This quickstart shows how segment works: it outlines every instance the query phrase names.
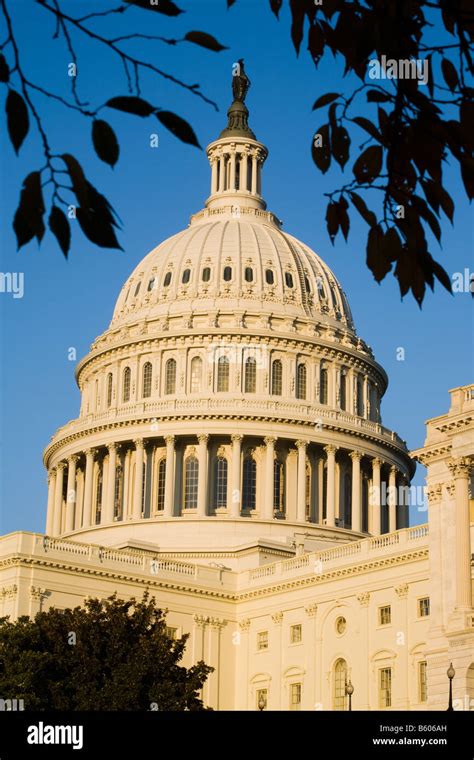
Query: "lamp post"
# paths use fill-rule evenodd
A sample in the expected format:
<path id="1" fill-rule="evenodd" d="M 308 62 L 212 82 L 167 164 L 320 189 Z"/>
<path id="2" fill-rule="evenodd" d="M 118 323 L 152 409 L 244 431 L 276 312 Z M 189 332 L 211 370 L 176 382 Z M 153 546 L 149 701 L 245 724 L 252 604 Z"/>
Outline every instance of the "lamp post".
<path id="1" fill-rule="evenodd" d="M 447 676 L 449 680 L 449 699 L 447 711 L 453 711 L 452 688 L 452 682 L 455 675 L 455 671 L 451 662 L 449 667 L 447 671 Z"/>
<path id="2" fill-rule="evenodd" d="M 347 681 L 345 687 L 345 692 L 349 699 L 348 710 L 352 712 L 352 696 L 354 692 L 354 687 L 349 679 L 348 683 Z"/>

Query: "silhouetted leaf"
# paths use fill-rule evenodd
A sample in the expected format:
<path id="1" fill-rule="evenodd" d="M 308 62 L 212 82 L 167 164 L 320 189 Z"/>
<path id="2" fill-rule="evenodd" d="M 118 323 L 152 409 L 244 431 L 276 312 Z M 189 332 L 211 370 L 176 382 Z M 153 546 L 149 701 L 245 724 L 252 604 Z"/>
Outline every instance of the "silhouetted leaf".
<path id="1" fill-rule="evenodd" d="M 73 189 L 79 204 L 83 207 L 89 207 L 89 201 L 88 184 L 81 166 L 75 157 L 69 154 L 62 154 L 61 157 L 66 165 L 71 181 Z"/>
<path id="2" fill-rule="evenodd" d="M 338 205 L 334 202 L 330 202 L 327 207 L 326 216 L 327 229 L 332 243 L 334 244 L 334 240 L 336 235 L 339 228 L 338 209 Z"/>
<path id="3" fill-rule="evenodd" d="M 316 23 L 310 27 L 308 35 L 308 49 L 315 63 L 318 64 L 320 59 L 324 52 L 325 42 L 325 36 L 320 24 Z"/>
<path id="4" fill-rule="evenodd" d="M 391 100 L 391 96 L 387 93 L 383 92 L 380 90 L 368 90 L 367 93 L 367 102 L 387 102 Z"/>
<path id="5" fill-rule="evenodd" d="M 45 231 L 43 217 L 45 210 L 41 186 L 41 175 L 39 171 L 34 171 L 25 178 L 20 196 L 20 202 L 14 217 L 13 226 L 17 240 L 18 250 L 35 236 L 40 244 Z"/>
<path id="6" fill-rule="evenodd" d="M 95 150 L 99 158 L 106 163 L 113 167 L 117 162 L 119 155 L 119 145 L 115 133 L 108 123 L 102 120 L 94 120 L 92 126 L 92 138 Z"/>
<path id="7" fill-rule="evenodd" d="M 91 213 L 96 213 L 104 219 L 108 223 L 114 226 L 118 227 L 119 225 L 116 219 L 118 216 L 108 200 L 90 183 L 86 180 L 87 188 L 88 206 L 86 207 Z"/>
<path id="8" fill-rule="evenodd" d="M 184 142 L 195 146 L 201 149 L 196 136 L 190 124 L 186 121 L 172 112 L 166 111 L 157 111 L 156 116 L 161 123 L 179 139 Z"/>
<path id="9" fill-rule="evenodd" d="M 411 201 L 413 205 L 420 215 L 426 220 L 430 227 L 438 242 L 440 242 L 441 236 L 441 231 L 440 226 L 438 221 L 423 199 L 417 196 L 413 195 L 411 197 Z"/>
<path id="10" fill-rule="evenodd" d="M 372 272 L 376 281 L 380 282 L 391 269 L 391 264 L 387 249 L 384 249 L 384 234 L 380 224 L 370 228 L 367 243 L 367 256 L 366 261 L 367 265 Z"/>
<path id="11" fill-rule="evenodd" d="M 450 90 L 454 92 L 459 83 L 459 80 L 456 68 L 452 62 L 448 58 L 443 58 L 441 64 L 441 68 L 444 79 Z"/>
<path id="12" fill-rule="evenodd" d="M 51 231 L 55 236 L 64 255 L 67 259 L 68 252 L 70 247 L 71 234 L 69 222 L 63 211 L 58 206 L 53 206 L 50 213 L 49 220 L 49 227 Z"/>
<path id="13" fill-rule="evenodd" d="M 382 167 L 383 152 L 381 146 L 369 146 L 358 158 L 353 167 L 353 173 L 358 183 L 370 183 L 379 175 Z"/>
<path id="14" fill-rule="evenodd" d="M 375 226 L 377 222 L 376 215 L 371 211 L 367 207 L 364 201 L 360 196 L 353 192 L 349 193 L 352 202 L 355 207 L 364 220 L 371 226 Z"/>
<path id="15" fill-rule="evenodd" d="M 379 131 L 371 121 L 363 117 L 355 117 L 351 120 L 366 131 L 379 142 L 382 143 L 383 141 L 382 137 Z"/>
<path id="16" fill-rule="evenodd" d="M 312 145 L 312 157 L 314 162 L 320 171 L 324 174 L 329 168 L 331 161 L 331 153 L 329 133 L 329 125 L 327 124 L 320 127 L 313 138 Z"/>
<path id="17" fill-rule="evenodd" d="M 113 226 L 100 215 L 96 213 L 92 213 L 80 207 L 76 209 L 77 218 L 82 230 L 88 239 L 95 244 L 104 248 L 113 248 L 122 249 L 117 240 Z"/>
<path id="18" fill-rule="evenodd" d="M 150 116 L 156 109 L 156 108 L 141 98 L 133 96 L 121 96 L 110 99 L 106 102 L 105 106 L 129 113 L 142 117 Z"/>
<path id="19" fill-rule="evenodd" d="M 467 195 L 471 201 L 474 196 L 474 162 L 473 158 L 469 156 L 465 156 L 461 161 L 461 174 L 464 185 Z"/>
<path id="20" fill-rule="evenodd" d="M 4 55 L 0 53 L 0 81 L 5 83 L 9 81 L 10 75 L 9 68 Z"/>
<path id="21" fill-rule="evenodd" d="M 348 204 L 345 198 L 342 195 L 337 205 L 337 213 L 339 225 L 345 240 L 347 241 L 348 236 L 350 227 L 350 221 L 349 216 L 347 210 Z"/>
<path id="22" fill-rule="evenodd" d="M 283 0 L 270 0 L 270 6 L 272 11 L 278 19 L 280 9 L 281 9 L 282 4 Z M 236 0 L 232 0 L 233 3 Z"/>
<path id="23" fill-rule="evenodd" d="M 433 97 L 434 89 L 434 83 L 432 63 L 432 53 L 426 57 L 427 65 L 427 84 L 430 95 L 430 97 Z"/>
<path id="24" fill-rule="evenodd" d="M 28 109 L 22 96 L 13 90 L 9 90 L 6 101 L 6 111 L 8 132 L 15 151 L 17 154 L 29 130 L 29 120 Z"/>
<path id="25" fill-rule="evenodd" d="M 433 272 L 436 277 L 439 281 L 448 291 L 448 292 L 452 293 L 452 284 L 448 274 L 441 265 L 437 262 L 433 260 L 432 265 Z"/>
<path id="26" fill-rule="evenodd" d="M 184 40 L 188 41 L 210 50 L 217 52 L 227 49 L 227 47 L 222 45 L 211 35 L 204 32 L 198 31 L 190 31 L 184 36 Z"/>
<path id="27" fill-rule="evenodd" d="M 343 169 L 349 157 L 350 139 L 348 132 L 345 128 L 336 125 L 331 131 L 331 142 L 332 154 L 337 163 L 342 167 Z"/>
<path id="28" fill-rule="evenodd" d="M 290 7 L 292 16 L 291 33 L 291 38 L 297 54 L 298 56 L 303 34 L 303 30 L 305 14 L 304 4 L 299 0 L 290 0 Z"/>
<path id="29" fill-rule="evenodd" d="M 176 6 L 172 0 L 123 0 L 123 1 L 146 10 L 150 10 L 158 12 L 168 16 L 176 16 L 184 12 Z"/>
<path id="30" fill-rule="evenodd" d="M 315 110 L 328 104 L 332 102 L 337 99 L 341 95 L 338 93 L 326 93 L 318 98 L 315 102 L 313 106 L 312 110 Z"/>

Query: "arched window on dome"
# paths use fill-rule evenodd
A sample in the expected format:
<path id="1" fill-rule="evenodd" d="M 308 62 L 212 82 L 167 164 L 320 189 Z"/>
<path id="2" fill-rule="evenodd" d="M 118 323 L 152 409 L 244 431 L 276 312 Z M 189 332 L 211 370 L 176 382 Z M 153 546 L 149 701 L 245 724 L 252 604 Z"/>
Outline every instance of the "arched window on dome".
<path id="1" fill-rule="evenodd" d="M 139 281 L 135 289 L 134 296 L 135 298 L 138 294 L 141 286 L 141 281 Z"/>
<path id="2" fill-rule="evenodd" d="M 267 284 L 272 285 L 274 284 L 274 274 L 273 270 L 269 269 L 265 269 L 265 280 Z"/>
<path id="3" fill-rule="evenodd" d="M 271 379 L 271 394 L 281 396 L 282 394 L 282 363 L 280 359 L 275 359 L 272 364 Z"/>
<path id="4" fill-rule="evenodd" d="M 333 710 L 342 711 L 346 710 L 346 706 L 347 698 L 346 694 L 347 672 L 347 664 L 344 659 L 340 658 L 335 663 L 333 671 Z"/>
<path id="5" fill-rule="evenodd" d="M 150 362 L 146 362 L 143 366 L 142 375 L 142 394 L 143 398 L 147 398 L 151 396 L 152 384 L 152 365 Z"/>
<path id="6" fill-rule="evenodd" d="M 184 500 L 184 509 L 193 509 L 197 508 L 198 492 L 199 464 L 197 458 L 194 456 L 190 456 L 186 459 L 185 466 Z"/>
<path id="7" fill-rule="evenodd" d="M 307 391 L 307 373 L 306 364 L 300 363 L 297 367 L 296 390 L 296 397 L 303 400 L 306 399 Z"/>
<path id="8" fill-rule="evenodd" d="M 149 293 L 154 288 L 155 284 L 155 277 L 153 277 L 149 280 L 147 289 Z"/>
<path id="9" fill-rule="evenodd" d="M 244 457 L 243 468 L 243 477 L 242 500 L 242 508 L 245 510 L 254 510 L 256 506 L 256 478 L 257 474 L 256 469 L 256 463 L 253 457 L 249 455 Z"/>
<path id="10" fill-rule="evenodd" d="M 218 358 L 217 369 L 217 392 L 229 392 L 229 360 L 227 356 L 222 356 Z"/>
<path id="11" fill-rule="evenodd" d="M 246 267 L 245 270 L 244 275 L 245 281 L 249 283 L 253 282 L 253 271 L 252 267 Z"/>
<path id="12" fill-rule="evenodd" d="M 210 281 L 211 271 L 210 267 L 205 267 L 202 271 L 202 281 L 204 282 L 208 282 Z"/>
<path id="13" fill-rule="evenodd" d="M 307 276 L 306 275 L 304 276 L 305 288 L 306 291 L 309 295 L 311 292 L 311 288 L 309 280 Z"/>
<path id="14" fill-rule="evenodd" d="M 191 393 L 197 393 L 201 392 L 202 388 L 202 361 L 200 357 L 194 357 L 191 362 L 191 376 L 190 389 Z"/>
<path id="15" fill-rule="evenodd" d="M 170 271 L 168 271 L 165 275 L 164 279 L 163 284 L 164 287 L 168 287 L 170 285 L 172 276 L 172 272 Z"/>
<path id="16" fill-rule="evenodd" d="M 345 371 L 341 371 L 340 378 L 340 407 L 342 410 L 346 410 L 347 402 L 347 375 Z"/>
<path id="17" fill-rule="evenodd" d="M 220 456 L 215 460 L 214 479 L 214 504 L 215 508 L 227 507 L 228 466 L 227 458 Z"/>
<path id="18" fill-rule="evenodd" d="M 256 393 L 256 380 L 257 368 L 256 361 L 255 357 L 247 357 L 245 364 L 245 369 L 244 392 L 247 393 Z"/>
<path id="19" fill-rule="evenodd" d="M 158 467 L 157 490 L 157 511 L 163 511 L 165 503 L 165 494 L 166 472 L 166 458 L 162 458 L 159 462 Z"/>
<path id="20" fill-rule="evenodd" d="M 130 367 L 125 367 L 123 374 L 122 397 L 122 401 L 125 403 L 130 401 L 131 379 L 131 371 Z"/>
<path id="21" fill-rule="evenodd" d="M 274 511 L 281 513 L 285 513 L 285 467 L 284 463 L 276 460 L 274 462 L 274 497 L 273 501 Z"/>
<path id="22" fill-rule="evenodd" d="M 175 359 L 171 358 L 167 360 L 165 367 L 165 394 L 168 395 L 176 393 L 176 363 Z"/>
<path id="23" fill-rule="evenodd" d="M 293 278 L 292 274 L 290 272 L 286 271 L 285 274 L 285 282 L 287 287 L 289 288 L 293 288 L 294 285 Z"/>
<path id="24" fill-rule="evenodd" d="M 232 278 L 232 267 L 228 266 L 225 266 L 223 272 L 223 277 L 224 281 L 229 282 Z"/>
<path id="25" fill-rule="evenodd" d="M 364 405 L 363 382 L 361 377 L 358 377 L 357 382 L 357 415 L 361 417 L 365 416 L 364 415 Z"/>
<path id="26" fill-rule="evenodd" d="M 186 284 L 189 283 L 190 280 L 191 270 L 188 268 L 184 270 L 182 276 L 182 284 Z"/>
<path id="27" fill-rule="evenodd" d="M 328 404 L 328 371 L 323 365 L 320 369 L 320 404 Z"/>
<path id="28" fill-rule="evenodd" d="M 106 402 L 108 409 L 111 405 L 112 401 L 113 379 L 112 373 L 108 373 L 107 378 Z"/>
<path id="29" fill-rule="evenodd" d="M 99 461 L 98 466 L 98 471 L 96 484 L 95 513 L 95 525 L 100 524 L 102 507 L 103 483 L 103 463 Z"/>

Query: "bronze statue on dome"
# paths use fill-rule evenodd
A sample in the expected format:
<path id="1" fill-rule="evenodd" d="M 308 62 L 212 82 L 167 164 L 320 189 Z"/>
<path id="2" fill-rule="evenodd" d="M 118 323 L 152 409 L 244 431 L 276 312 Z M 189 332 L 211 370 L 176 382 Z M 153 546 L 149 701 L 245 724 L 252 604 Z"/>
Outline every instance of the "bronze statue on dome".
<path id="1" fill-rule="evenodd" d="M 246 96 L 251 84 L 250 80 L 247 75 L 244 68 L 244 60 L 240 58 L 233 68 L 232 89 L 234 100 L 239 102 L 244 103 Z"/>

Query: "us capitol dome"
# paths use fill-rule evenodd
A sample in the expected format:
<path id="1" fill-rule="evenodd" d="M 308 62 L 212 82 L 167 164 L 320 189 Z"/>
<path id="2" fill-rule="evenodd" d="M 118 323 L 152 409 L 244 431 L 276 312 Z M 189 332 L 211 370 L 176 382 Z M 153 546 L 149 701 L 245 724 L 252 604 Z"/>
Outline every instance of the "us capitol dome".
<path id="1" fill-rule="evenodd" d="M 305 550 L 312 551 L 407 527 L 409 511 L 392 496 L 388 504 L 379 504 L 383 486 L 408 485 L 415 468 L 402 438 L 382 425 L 381 404 L 388 378 L 364 340 L 357 335 L 345 292 L 326 263 L 304 243 L 282 229 L 282 223 L 266 206 L 262 193 L 262 168 L 269 152 L 249 128 L 245 96 L 249 80 L 237 77 L 226 129 L 206 149 L 211 168 L 210 195 L 185 229 L 156 246 L 133 270 L 118 296 L 110 324 L 75 369 L 81 396 L 80 416 L 55 432 L 43 455 L 49 482 L 46 534 L 109 547 L 148 549 L 170 556 L 193 557 L 197 563 L 224 555 L 232 566 L 254 552 L 266 559 Z"/>

